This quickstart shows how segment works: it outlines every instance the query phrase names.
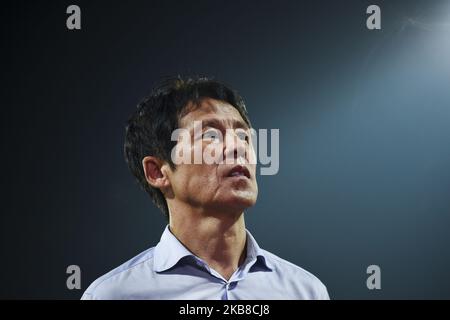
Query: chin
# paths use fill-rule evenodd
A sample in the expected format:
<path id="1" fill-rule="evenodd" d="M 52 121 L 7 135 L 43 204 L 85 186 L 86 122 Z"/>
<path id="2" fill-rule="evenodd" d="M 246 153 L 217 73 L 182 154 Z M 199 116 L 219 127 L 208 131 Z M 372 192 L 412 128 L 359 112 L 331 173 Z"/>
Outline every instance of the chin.
<path id="1" fill-rule="evenodd" d="M 238 191 L 228 197 L 225 202 L 224 200 L 223 206 L 231 208 L 235 210 L 244 210 L 255 205 L 257 197 L 257 196 L 254 192 L 242 191 Z"/>

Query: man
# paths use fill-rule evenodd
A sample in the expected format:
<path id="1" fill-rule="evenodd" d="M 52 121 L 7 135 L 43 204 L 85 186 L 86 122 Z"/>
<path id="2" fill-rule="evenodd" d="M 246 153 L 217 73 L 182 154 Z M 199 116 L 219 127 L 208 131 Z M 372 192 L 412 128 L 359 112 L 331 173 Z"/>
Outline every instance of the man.
<path id="1" fill-rule="evenodd" d="M 83 299 L 329 299 L 326 288 L 316 277 L 299 267 L 260 248 L 250 233 L 245 229 L 244 210 L 254 205 L 257 198 L 256 166 L 250 132 L 251 126 L 243 100 L 236 92 L 219 82 L 203 78 L 191 79 L 176 78 L 165 82 L 157 88 L 141 103 L 127 124 L 125 142 L 125 156 L 130 169 L 155 203 L 167 217 L 169 222 L 158 244 L 93 282 L 83 295 Z M 189 162 L 198 154 L 202 155 L 212 145 L 222 160 L 215 162 Z M 173 133 L 177 130 L 184 130 L 189 139 L 181 139 Z M 180 162 L 180 157 L 189 160 Z"/>

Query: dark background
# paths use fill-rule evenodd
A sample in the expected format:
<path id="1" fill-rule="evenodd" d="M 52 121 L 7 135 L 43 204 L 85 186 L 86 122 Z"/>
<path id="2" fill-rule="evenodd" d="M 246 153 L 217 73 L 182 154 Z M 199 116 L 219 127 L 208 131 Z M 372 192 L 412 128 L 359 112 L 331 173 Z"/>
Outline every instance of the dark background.
<path id="1" fill-rule="evenodd" d="M 1 74 L 2 185 L 0 298 L 79 298 L 91 281 L 158 242 L 166 221 L 133 179 L 122 157 L 124 123 L 138 102 L 162 76 L 191 73 L 211 75 L 232 85 L 244 96 L 255 128 L 280 128 L 280 171 L 276 176 L 259 176 L 259 203 L 246 214 L 248 228 L 264 248 L 316 274 L 327 286 L 332 299 L 384 299 L 450 298 L 450 195 L 450 1 L 73 1 L 15 1 L 1 4 L 2 65 Z M 66 9 L 72 3 L 82 7 L 82 31 L 69 31 L 66 27 Z M 371 31 L 366 28 L 366 9 L 372 3 L 382 7 L 382 30 Z M 82 269 L 82 290 L 67 290 L 65 268 L 74 263 Z M 366 289 L 366 268 L 373 263 L 381 267 L 382 290 Z"/>

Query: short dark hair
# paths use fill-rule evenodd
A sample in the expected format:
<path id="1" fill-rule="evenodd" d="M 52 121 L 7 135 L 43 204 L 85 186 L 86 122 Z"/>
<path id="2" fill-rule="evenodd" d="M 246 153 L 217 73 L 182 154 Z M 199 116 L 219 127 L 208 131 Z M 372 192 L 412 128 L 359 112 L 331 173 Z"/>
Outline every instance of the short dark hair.
<path id="1" fill-rule="evenodd" d="M 176 144 L 171 138 L 172 132 L 179 127 L 179 121 L 186 111 L 185 108 L 191 103 L 196 107 L 204 98 L 210 98 L 226 102 L 235 107 L 249 127 L 251 127 L 244 101 L 236 91 L 223 83 L 206 77 L 185 77 L 177 76 L 177 77 L 164 80 L 152 90 L 152 92 L 139 103 L 135 111 L 128 120 L 126 127 L 124 150 L 125 159 L 131 171 L 141 186 L 150 196 L 156 206 L 160 208 L 168 220 L 169 212 L 165 198 L 160 190 L 149 185 L 145 177 L 142 161 L 145 156 L 153 156 L 169 163 L 174 170 L 175 166 L 171 158 L 171 151 Z"/>

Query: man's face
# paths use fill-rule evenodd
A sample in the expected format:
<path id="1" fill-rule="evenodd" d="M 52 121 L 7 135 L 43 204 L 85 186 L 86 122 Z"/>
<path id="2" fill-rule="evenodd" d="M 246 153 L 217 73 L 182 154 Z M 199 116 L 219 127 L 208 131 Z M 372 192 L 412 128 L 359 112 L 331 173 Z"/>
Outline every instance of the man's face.
<path id="1" fill-rule="evenodd" d="M 194 108 L 180 119 L 180 129 L 188 129 L 191 141 L 179 140 L 176 147 L 191 152 L 192 164 L 181 163 L 177 165 L 175 170 L 170 170 L 169 178 L 174 198 L 193 207 L 202 208 L 206 211 L 214 212 L 241 211 L 255 204 L 258 191 L 256 179 L 256 161 L 251 139 L 249 128 L 237 110 L 228 103 L 212 99 L 204 99 L 198 107 Z M 207 162 L 202 158 L 201 164 L 194 163 L 195 153 L 203 155 L 204 150 L 214 150 L 222 153 L 223 163 Z M 223 139 L 218 138 L 221 135 Z"/>

